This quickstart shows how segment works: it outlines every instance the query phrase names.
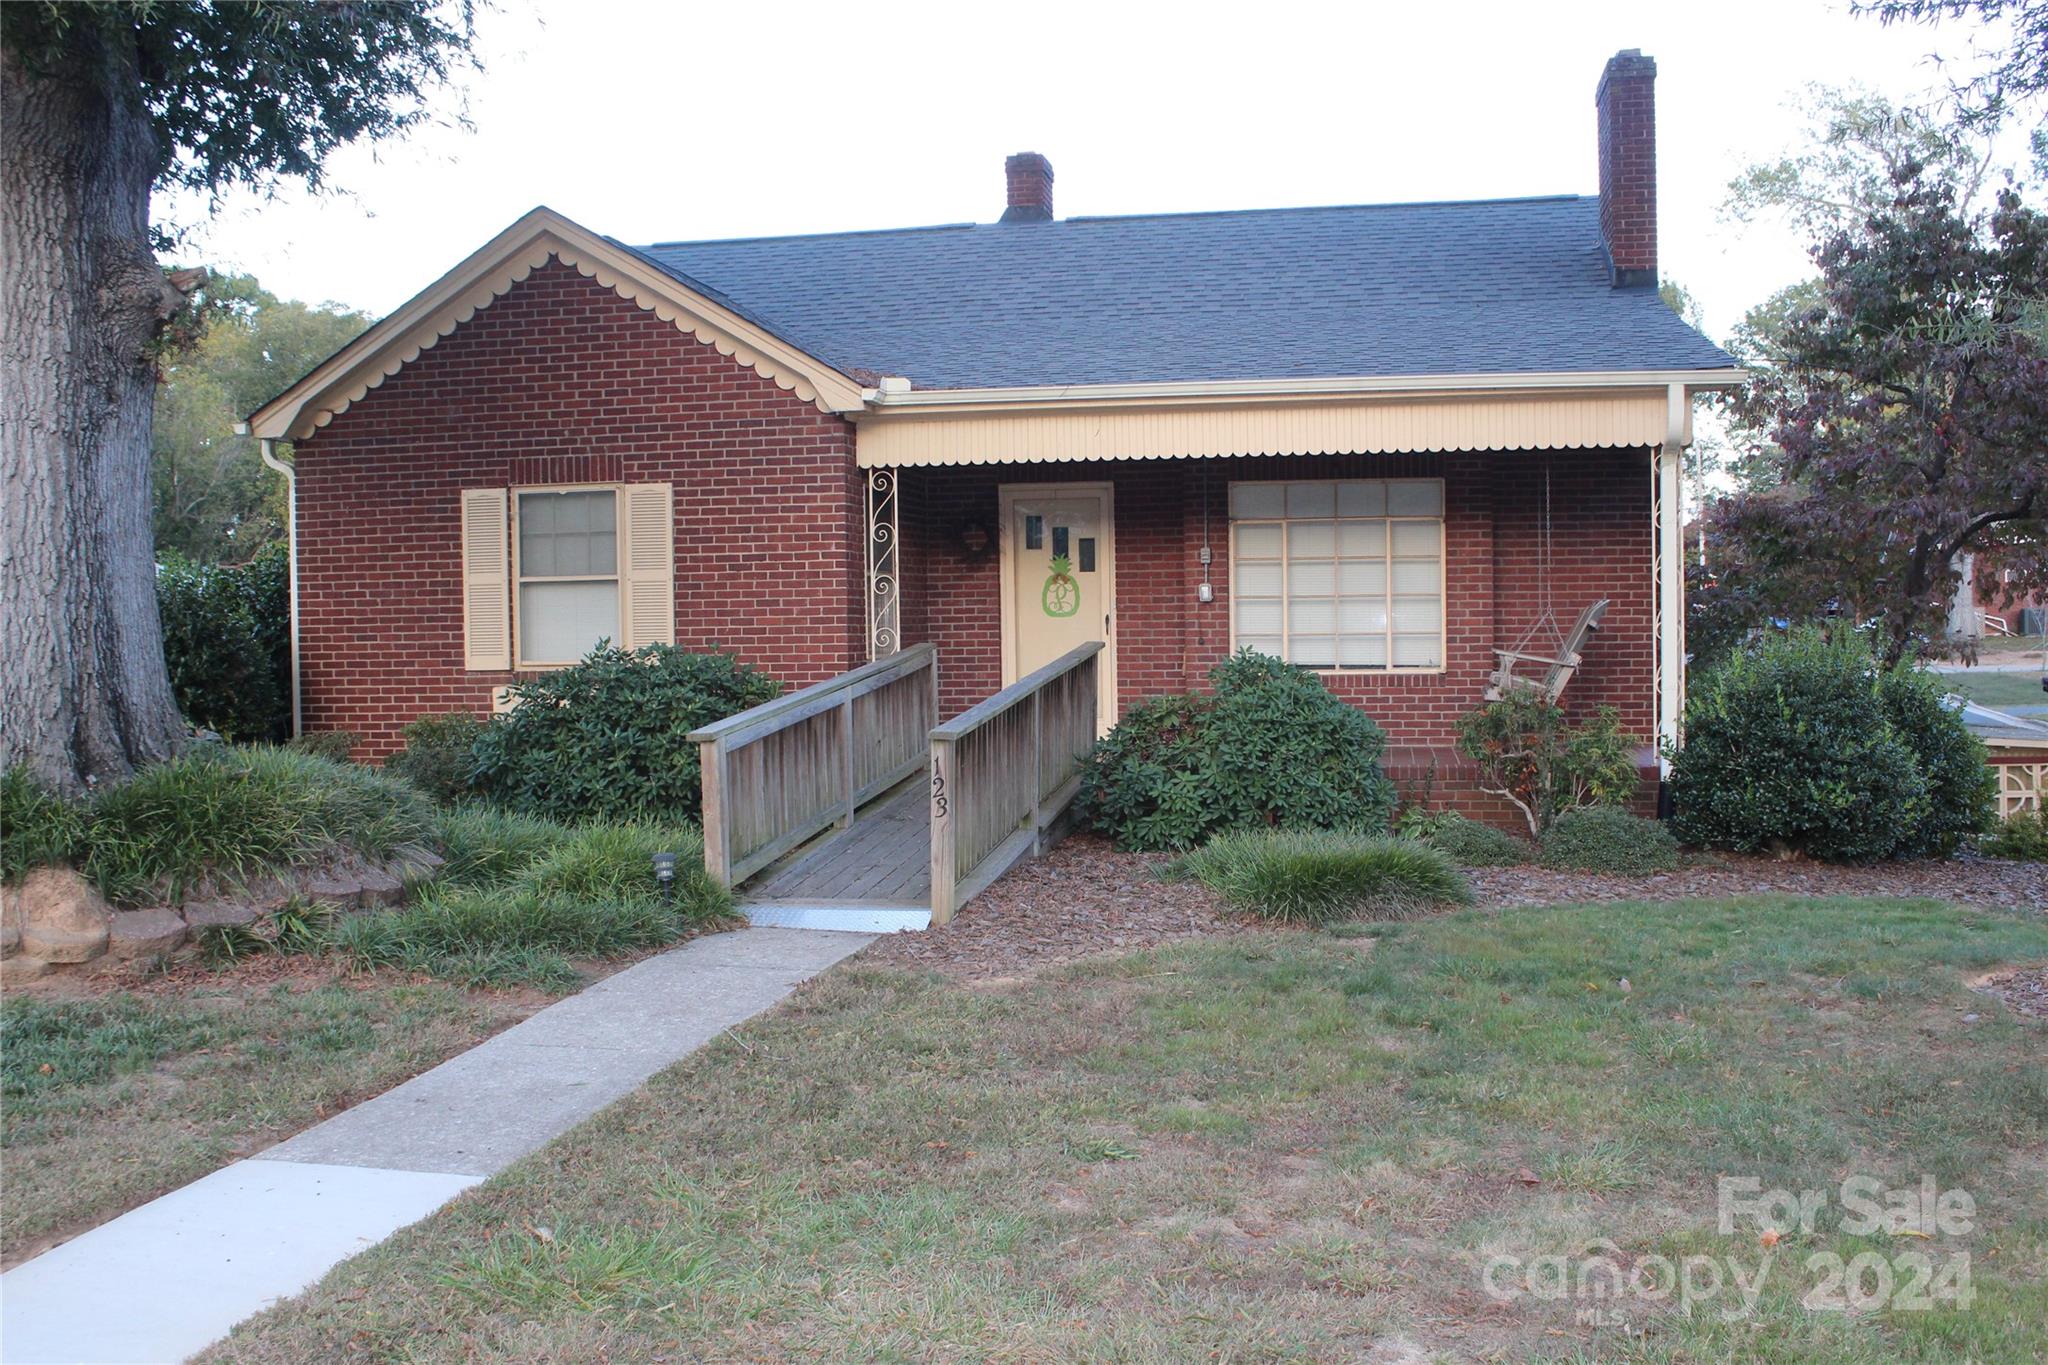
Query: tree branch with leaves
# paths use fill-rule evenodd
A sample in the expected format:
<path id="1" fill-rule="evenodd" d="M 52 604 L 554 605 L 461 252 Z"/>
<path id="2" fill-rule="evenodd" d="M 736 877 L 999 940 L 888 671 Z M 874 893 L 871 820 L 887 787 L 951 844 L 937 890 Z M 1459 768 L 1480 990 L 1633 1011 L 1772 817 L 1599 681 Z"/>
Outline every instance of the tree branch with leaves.
<path id="1" fill-rule="evenodd" d="M 199 280 L 168 275 L 154 256 L 165 236 L 150 217 L 152 191 L 180 187 L 210 194 L 297 179 L 318 186 L 328 157 L 342 145 L 400 135 L 434 115 L 427 98 L 471 63 L 475 16 L 470 3 L 216 3 L 211 0 L 28 0 L 0 6 L 0 302 L 6 321 L 0 387 L 0 635 L 0 767 L 25 766 L 47 786 L 73 794 L 175 753 L 185 736 L 165 670 L 152 547 L 150 458 L 159 339 Z"/>

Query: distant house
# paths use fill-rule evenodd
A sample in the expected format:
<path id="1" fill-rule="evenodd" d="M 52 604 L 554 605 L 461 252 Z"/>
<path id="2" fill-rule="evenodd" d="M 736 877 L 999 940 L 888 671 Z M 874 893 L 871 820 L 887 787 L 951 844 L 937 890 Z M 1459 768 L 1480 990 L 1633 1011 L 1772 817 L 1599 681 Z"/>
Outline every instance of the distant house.
<path id="1" fill-rule="evenodd" d="M 1389 732 L 1393 773 L 1469 799 L 1451 747 L 1456 716 L 1482 702 L 1501 649 L 1542 654 L 1596 600 L 1610 605 L 1562 699 L 1576 712 L 1611 703 L 1644 742 L 1676 725 L 1684 683 L 1679 473 L 1695 393 L 1738 382 L 1735 364 L 1659 301 L 1653 61 L 1632 50 L 1610 60 L 1597 88 L 1599 196 L 1058 219 L 1052 166 L 1036 153 L 1009 157 L 999 221 L 886 231 L 629 246 L 537 208 L 248 419 L 254 436 L 296 444 L 296 619 L 303 728 L 355 732 L 369 757 L 393 752 L 401 725 L 422 713 L 488 709 L 508 681 L 576 659 L 600 639 L 729 650 L 790 684 L 813 683 L 914 642 L 936 645 L 941 710 L 951 715 L 1085 640 L 1104 640 L 1101 722 L 1142 697 L 1194 687 L 1233 648 L 1256 648 L 1312 668 Z"/>

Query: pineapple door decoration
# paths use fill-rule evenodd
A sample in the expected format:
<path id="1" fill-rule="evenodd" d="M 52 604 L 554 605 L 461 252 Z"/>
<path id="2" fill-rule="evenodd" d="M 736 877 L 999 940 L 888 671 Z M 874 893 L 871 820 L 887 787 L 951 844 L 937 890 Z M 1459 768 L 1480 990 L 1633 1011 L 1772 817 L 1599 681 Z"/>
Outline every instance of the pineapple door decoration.
<path id="1" fill-rule="evenodd" d="M 1080 605 L 1080 595 L 1077 583 L 1072 575 L 1072 563 L 1064 554 L 1053 556 L 1049 566 L 1050 571 L 1043 588 L 1041 598 L 1044 612 L 1049 617 L 1060 618 L 1076 616 Z"/>
<path id="2" fill-rule="evenodd" d="M 1073 575 L 1073 565 L 1068 554 L 1068 527 L 1055 526 L 1052 535 L 1053 556 L 1049 565 L 1049 574 L 1042 588 L 1041 602 L 1045 615 L 1054 618 L 1074 617 L 1080 606 L 1080 589 Z"/>

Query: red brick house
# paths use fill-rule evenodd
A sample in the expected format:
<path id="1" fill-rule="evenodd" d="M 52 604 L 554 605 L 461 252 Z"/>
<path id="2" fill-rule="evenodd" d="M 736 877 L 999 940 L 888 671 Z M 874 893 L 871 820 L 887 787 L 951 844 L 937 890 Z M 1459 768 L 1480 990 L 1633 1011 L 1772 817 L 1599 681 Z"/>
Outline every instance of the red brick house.
<path id="1" fill-rule="evenodd" d="M 1566 624 L 1596 598 L 1612 604 L 1564 698 L 1574 711 L 1612 703 L 1644 741 L 1675 726 L 1684 678 L 1678 471 L 1695 392 L 1737 382 L 1734 364 L 1658 299 L 1653 62 L 1631 51 L 1610 60 L 1597 89 L 1599 196 L 1062 220 L 1053 216 L 1053 169 L 1037 154 L 1010 157 L 1000 222 L 892 231 L 629 247 L 537 208 L 248 420 L 265 443 L 292 442 L 299 724 L 361 735 L 365 756 L 390 754 L 410 718 L 462 707 L 482 711 L 519 674 L 573 660 L 599 639 L 729 650 L 792 686 L 813 683 L 911 643 L 937 645 L 941 710 L 951 715 L 1082 640 L 1104 639 L 1105 719 L 1142 696 L 1194 687 L 1232 647 L 1259 647 L 1313 668 L 1388 730 L 1397 778 L 1436 770 L 1439 794 L 1457 791 L 1451 726 L 1546 610 Z"/>

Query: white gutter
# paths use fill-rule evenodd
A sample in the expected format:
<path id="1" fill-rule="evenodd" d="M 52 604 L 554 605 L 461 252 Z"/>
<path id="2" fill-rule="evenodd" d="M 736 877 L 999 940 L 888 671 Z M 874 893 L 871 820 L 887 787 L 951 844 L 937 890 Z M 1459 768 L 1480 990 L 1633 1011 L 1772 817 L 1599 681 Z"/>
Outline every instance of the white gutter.
<path id="1" fill-rule="evenodd" d="M 947 406 L 1154 399 L 1211 399 L 1437 392 L 1503 392 L 1607 389 L 1612 388 L 1655 389 L 1678 385 L 1694 388 L 1717 388 L 1742 384 L 1747 376 L 1739 367 L 1702 370 L 1679 370 L 1463 374 L 1331 377 L 932 390 L 909 389 L 906 381 L 885 379 L 878 388 L 862 391 L 869 406 L 876 409 Z"/>
<path id="2" fill-rule="evenodd" d="M 289 660 L 292 719 L 292 734 L 295 738 L 302 734 L 302 712 L 300 664 L 299 559 L 297 547 L 296 482 L 294 467 L 278 459 L 274 453 L 275 441 L 269 438 L 259 438 L 259 454 L 264 464 L 283 475 L 287 483 L 288 533 Z M 236 428 L 237 434 L 249 435 L 248 423 L 239 423 Z"/>

